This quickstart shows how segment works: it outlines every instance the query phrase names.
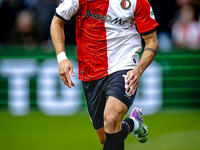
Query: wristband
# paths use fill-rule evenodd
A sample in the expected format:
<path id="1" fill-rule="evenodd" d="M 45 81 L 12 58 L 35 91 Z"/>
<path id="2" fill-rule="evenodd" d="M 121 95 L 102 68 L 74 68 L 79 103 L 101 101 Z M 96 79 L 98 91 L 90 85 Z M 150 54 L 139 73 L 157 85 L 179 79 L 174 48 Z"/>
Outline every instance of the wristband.
<path id="1" fill-rule="evenodd" d="M 57 59 L 58 63 L 62 61 L 63 60 L 67 59 L 67 57 L 65 53 L 66 52 L 61 52 L 57 55 Z"/>

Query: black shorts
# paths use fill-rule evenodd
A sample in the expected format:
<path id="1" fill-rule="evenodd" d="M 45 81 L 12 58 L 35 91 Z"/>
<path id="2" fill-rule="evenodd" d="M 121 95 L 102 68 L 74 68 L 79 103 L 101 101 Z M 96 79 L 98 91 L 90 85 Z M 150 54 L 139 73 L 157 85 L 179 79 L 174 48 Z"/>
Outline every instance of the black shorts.
<path id="1" fill-rule="evenodd" d="M 103 115 L 106 102 L 109 96 L 112 96 L 116 98 L 125 104 L 128 108 L 129 109 L 132 104 L 135 97 L 136 93 L 133 95 L 128 95 L 128 94 L 125 89 L 125 77 L 124 77 L 129 70 L 123 70 L 111 74 L 107 76 L 97 80 L 87 82 L 83 81 L 82 82 L 85 95 L 88 109 L 89 114 L 93 124 L 94 129 L 98 129 L 104 126 L 104 122 Z"/>

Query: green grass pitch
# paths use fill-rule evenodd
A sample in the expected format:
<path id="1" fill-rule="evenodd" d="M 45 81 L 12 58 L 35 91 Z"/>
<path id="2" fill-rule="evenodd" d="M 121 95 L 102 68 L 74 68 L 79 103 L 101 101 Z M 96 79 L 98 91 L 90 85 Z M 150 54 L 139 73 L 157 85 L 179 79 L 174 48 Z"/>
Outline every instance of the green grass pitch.
<path id="1" fill-rule="evenodd" d="M 74 116 L 64 116 L 58 117 L 46 116 L 38 112 L 31 112 L 28 116 L 18 117 L 9 115 L 7 112 L 0 112 L 0 150 L 100 150 L 102 149 L 92 125 L 88 116 L 86 113 L 80 113 Z M 144 116 L 144 121 L 148 128 L 150 133 L 149 136 L 149 140 L 145 144 L 140 143 L 135 139 L 133 135 L 129 135 L 126 141 L 125 150 L 131 150 L 135 149 L 140 150 L 200 150 L 200 142 L 199 138 L 200 132 L 200 110 L 168 111 L 162 111 L 152 116 Z"/>

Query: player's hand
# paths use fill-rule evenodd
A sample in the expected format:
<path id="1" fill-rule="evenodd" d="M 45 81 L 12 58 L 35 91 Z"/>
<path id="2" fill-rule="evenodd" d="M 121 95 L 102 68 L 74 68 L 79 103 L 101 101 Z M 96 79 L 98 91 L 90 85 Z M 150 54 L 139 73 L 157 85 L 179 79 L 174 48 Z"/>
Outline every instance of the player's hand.
<path id="1" fill-rule="evenodd" d="M 127 72 L 126 83 L 124 84 L 128 85 L 126 89 L 126 91 L 129 93 L 127 94 L 132 94 L 132 96 L 135 92 L 139 84 L 140 76 L 139 70 L 136 68 L 134 68 L 134 69 Z"/>
<path id="2" fill-rule="evenodd" d="M 71 86 L 75 87 L 75 85 L 71 80 L 70 74 L 71 76 L 75 76 L 75 75 L 73 71 L 73 67 L 71 62 L 67 59 L 64 59 L 66 60 L 61 60 L 63 61 L 59 62 L 59 74 L 64 84 L 70 88 L 71 88 Z"/>

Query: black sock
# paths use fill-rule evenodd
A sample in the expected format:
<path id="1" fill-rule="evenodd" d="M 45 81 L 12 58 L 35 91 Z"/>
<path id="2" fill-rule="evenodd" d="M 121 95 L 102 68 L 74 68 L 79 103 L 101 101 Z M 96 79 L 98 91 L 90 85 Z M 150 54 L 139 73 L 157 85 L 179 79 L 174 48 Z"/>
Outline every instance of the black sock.
<path id="1" fill-rule="evenodd" d="M 132 119 L 128 118 L 127 117 L 124 121 L 123 119 L 122 126 L 122 130 L 124 139 L 126 139 L 128 135 L 132 132 L 134 127 L 134 123 Z"/>
<path id="2" fill-rule="evenodd" d="M 122 130 L 118 132 L 113 134 L 105 133 L 106 135 L 106 137 L 104 145 L 103 150 L 124 150 L 124 141 L 127 137 L 133 130 L 134 124 L 133 120 L 129 118 L 125 118 L 127 119 L 123 120 L 122 126 Z"/>
<path id="3" fill-rule="evenodd" d="M 122 130 L 118 132 L 117 133 L 111 134 L 106 133 L 106 137 L 104 145 L 103 150 L 124 150 L 124 141 L 123 134 Z"/>

